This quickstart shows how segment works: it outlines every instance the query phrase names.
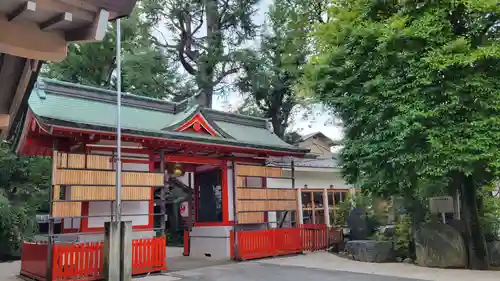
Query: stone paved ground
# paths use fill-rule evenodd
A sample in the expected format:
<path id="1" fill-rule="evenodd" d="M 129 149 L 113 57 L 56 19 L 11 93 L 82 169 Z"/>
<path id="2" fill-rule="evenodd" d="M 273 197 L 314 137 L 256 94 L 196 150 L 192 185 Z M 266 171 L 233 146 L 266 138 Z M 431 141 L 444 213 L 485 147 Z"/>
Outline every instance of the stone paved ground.
<path id="1" fill-rule="evenodd" d="M 358 262 L 339 257 L 329 253 L 323 252 L 309 254 L 291 257 L 277 258 L 264 260 L 258 262 L 263 263 L 276 265 L 295 266 L 322 269 L 337 271 L 389 276 L 398 277 L 402 277 L 433 281 L 500 281 L 500 271 L 476 271 L 456 269 L 443 269 L 419 267 L 411 264 L 393 263 L 385 263 L 381 264 Z"/>
<path id="2" fill-rule="evenodd" d="M 287 257 L 236 263 L 232 263 L 202 259 L 182 258 L 180 249 L 167 250 L 170 271 L 162 275 L 152 275 L 134 279 L 138 281 L 271 281 L 422 281 L 426 280 L 433 281 L 500 281 L 500 271 L 478 271 L 424 268 L 400 263 L 378 264 L 365 263 L 347 260 L 328 253 L 323 252 Z M 0 263 L 0 281 L 19 281 L 16 277 L 20 268 L 20 261 L 7 263 Z"/>
<path id="3" fill-rule="evenodd" d="M 293 266 L 278 265 L 255 262 L 244 262 L 233 264 L 201 268 L 187 271 L 182 271 L 171 273 L 166 276 L 156 276 L 146 277 L 144 281 L 172 281 L 176 280 L 185 281 L 286 281 L 380 281 L 421 281 L 423 280 L 413 279 L 356 273 L 341 271 L 332 271 L 328 270 Z"/>

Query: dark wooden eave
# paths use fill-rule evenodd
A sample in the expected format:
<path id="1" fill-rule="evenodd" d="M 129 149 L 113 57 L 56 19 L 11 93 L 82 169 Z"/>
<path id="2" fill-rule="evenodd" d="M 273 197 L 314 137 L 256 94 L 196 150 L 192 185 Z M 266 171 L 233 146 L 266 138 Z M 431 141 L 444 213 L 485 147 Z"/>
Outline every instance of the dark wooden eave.
<path id="1" fill-rule="evenodd" d="M 13 125 L 26 108 L 27 96 L 37 77 L 44 61 L 63 61 L 67 54 L 67 45 L 71 43 L 80 43 L 101 41 L 105 35 L 109 20 L 127 16 L 132 12 L 137 0 L 0 0 L 0 139 L 4 139 Z"/>

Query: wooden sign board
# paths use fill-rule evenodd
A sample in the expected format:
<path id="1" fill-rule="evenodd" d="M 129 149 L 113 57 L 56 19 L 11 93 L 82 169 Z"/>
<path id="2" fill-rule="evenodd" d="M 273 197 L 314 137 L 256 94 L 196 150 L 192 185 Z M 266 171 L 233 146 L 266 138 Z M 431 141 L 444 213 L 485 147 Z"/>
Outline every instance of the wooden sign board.
<path id="1" fill-rule="evenodd" d="M 455 210 L 454 205 L 454 201 L 452 197 L 450 196 L 443 196 L 439 197 L 433 197 L 429 199 L 429 204 L 430 212 L 434 214 L 454 213 Z"/>

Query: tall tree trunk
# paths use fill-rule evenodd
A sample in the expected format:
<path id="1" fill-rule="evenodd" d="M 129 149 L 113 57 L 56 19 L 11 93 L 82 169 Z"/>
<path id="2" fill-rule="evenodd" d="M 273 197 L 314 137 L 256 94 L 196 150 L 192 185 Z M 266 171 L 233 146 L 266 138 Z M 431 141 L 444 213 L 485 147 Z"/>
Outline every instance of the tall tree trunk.
<path id="1" fill-rule="evenodd" d="M 282 124 L 281 120 L 278 116 L 279 113 L 275 113 L 271 118 L 271 122 L 273 126 L 273 130 L 274 132 L 279 138 L 284 139 L 285 131 L 285 129 L 283 125 Z"/>
<path id="2" fill-rule="evenodd" d="M 425 214 L 423 210 L 422 202 L 416 197 L 411 190 L 406 191 L 404 196 L 405 208 L 409 216 L 411 223 L 409 242 L 408 249 L 408 256 L 413 259 L 416 259 L 415 240 L 415 233 L 420 227 L 425 218 Z"/>
<path id="3" fill-rule="evenodd" d="M 220 23 L 219 13 L 217 5 L 217 0 L 204 0 L 206 15 L 207 51 L 205 56 L 201 58 L 201 63 L 199 70 L 198 86 L 202 92 L 199 101 L 201 106 L 212 108 L 212 98 L 214 90 L 214 71 L 216 65 L 223 53 L 222 36 L 219 21 Z"/>
<path id="4" fill-rule="evenodd" d="M 477 200 L 477 190 L 472 176 L 462 175 L 463 181 L 461 187 L 461 196 L 463 216 L 465 224 L 466 238 L 466 242 L 468 250 L 469 264 L 469 269 L 485 270 L 489 268 L 489 261 L 485 237 L 479 220 L 479 214 Z"/>
<path id="5" fill-rule="evenodd" d="M 409 243 L 408 247 L 409 253 L 408 252 L 409 257 L 415 260 L 416 259 L 415 236 L 416 231 L 420 228 L 420 226 L 425 220 L 425 213 L 423 205 L 420 199 L 415 195 L 414 191 L 418 185 L 418 178 L 414 170 L 408 168 L 407 172 L 410 186 L 404 190 L 404 201 L 405 207 L 410 218 L 411 224 Z"/>
<path id="6" fill-rule="evenodd" d="M 214 86 L 201 84 L 202 85 L 201 90 L 201 92 L 197 99 L 197 103 L 202 107 L 211 108 L 212 104 L 213 91 L 213 87 Z"/>

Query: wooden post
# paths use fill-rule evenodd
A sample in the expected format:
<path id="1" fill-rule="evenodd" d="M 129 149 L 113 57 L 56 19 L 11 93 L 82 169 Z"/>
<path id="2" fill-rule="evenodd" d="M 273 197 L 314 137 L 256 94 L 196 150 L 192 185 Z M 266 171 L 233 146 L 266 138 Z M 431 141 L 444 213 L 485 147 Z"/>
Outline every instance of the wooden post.
<path id="1" fill-rule="evenodd" d="M 323 202 L 325 218 L 325 223 L 327 227 L 330 227 L 330 218 L 328 196 L 327 188 L 324 188 L 323 193 Z"/>
<path id="2" fill-rule="evenodd" d="M 236 183 L 236 175 L 237 177 L 236 170 L 236 165 L 234 160 L 231 161 L 232 169 L 232 178 L 233 198 L 233 215 L 234 219 L 233 234 L 234 232 L 233 246 L 234 260 L 238 259 L 238 244 L 237 227 L 238 221 L 236 207 L 236 192 L 237 188 Z"/>
<path id="3" fill-rule="evenodd" d="M 297 191 L 297 205 L 298 203 L 297 210 L 297 224 L 302 225 L 303 223 L 303 212 L 302 199 L 302 195 L 301 188 L 298 188 Z"/>
<path id="4" fill-rule="evenodd" d="M 53 277 L 53 259 L 54 229 L 53 208 L 54 200 L 55 196 L 54 195 L 54 182 L 56 178 L 57 174 L 57 155 L 56 144 L 54 141 L 53 145 L 52 162 L 52 182 L 49 191 L 49 207 L 48 230 L 47 252 L 46 273 L 46 281 L 52 281 Z"/>
<path id="5" fill-rule="evenodd" d="M 312 223 L 314 224 L 318 223 L 316 221 L 316 210 L 315 201 L 314 194 L 315 196 L 315 191 L 311 191 L 310 193 L 311 195 L 311 199 L 312 215 Z"/>
<path id="6" fill-rule="evenodd" d="M 189 195 L 188 202 L 188 214 L 187 233 L 188 237 L 187 238 L 188 247 L 187 248 L 187 253 L 185 253 L 188 257 L 190 254 L 190 250 L 191 246 L 190 235 L 192 229 L 194 214 L 193 202 L 194 198 L 193 193 L 194 193 L 192 179 L 193 173 L 189 173 L 188 176 L 188 186 L 190 189 L 191 194 Z"/>
<path id="7" fill-rule="evenodd" d="M 160 210 L 161 215 L 160 226 L 160 232 L 159 236 L 165 236 L 166 227 L 165 216 L 166 212 L 166 208 L 165 204 L 166 194 L 165 190 L 168 183 L 169 178 L 165 176 L 165 155 L 163 149 L 160 153 L 160 170 L 164 177 L 164 181 L 163 185 L 160 190 Z"/>

